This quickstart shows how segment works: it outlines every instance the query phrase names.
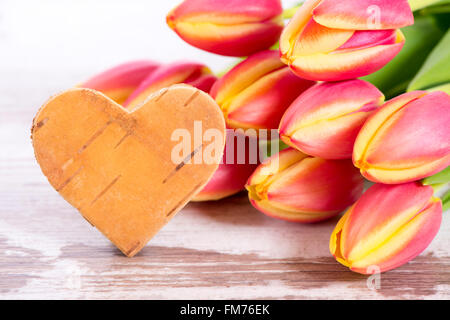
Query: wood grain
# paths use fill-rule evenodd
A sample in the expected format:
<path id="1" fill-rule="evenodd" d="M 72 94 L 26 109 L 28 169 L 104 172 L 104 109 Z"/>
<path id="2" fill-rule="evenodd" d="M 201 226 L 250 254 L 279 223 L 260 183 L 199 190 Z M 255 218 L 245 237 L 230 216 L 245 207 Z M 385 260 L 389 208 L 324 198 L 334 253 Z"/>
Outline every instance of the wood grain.
<path id="1" fill-rule="evenodd" d="M 367 288 L 367 277 L 352 273 L 335 262 L 328 252 L 328 239 L 337 219 L 318 225 L 299 225 L 271 219 L 259 213 L 249 205 L 245 193 L 224 201 L 209 203 L 191 203 L 162 230 L 139 255 L 132 259 L 126 258 L 54 191 L 44 177 L 34 159 L 29 134 L 32 119 L 39 105 L 14 108 L 2 105 L 0 111 L 0 298 L 68 298 L 93 299 L 108 298 L 131 299 L 138 298 L 155 299 L 212 298 L 235 299 L 352 299 L 367 298 L 371 299 L 450 298 L 450 223 L 446 215 L 441 231 L 429 249 L 411 263 L 381 276 L 381 289 L 375 290 Z"/>

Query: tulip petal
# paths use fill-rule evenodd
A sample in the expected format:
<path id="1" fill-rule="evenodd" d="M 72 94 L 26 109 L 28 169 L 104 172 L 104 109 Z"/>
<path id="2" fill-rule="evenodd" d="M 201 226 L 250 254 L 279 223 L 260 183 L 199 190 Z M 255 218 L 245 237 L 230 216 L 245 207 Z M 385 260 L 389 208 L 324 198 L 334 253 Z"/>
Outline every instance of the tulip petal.
<path id="1" fill-rule="evenodd" d="M 294 73 L 303 78 L 312 80 L 331 81 L 338 81 L 355 78 L 367 75 L 380 69 L 399 53 L 404 44 L 404 39 L 399 30 L 398 35 L 397 43 L 392 45 L 380 45 L 355 51 L 349 50 L 336 51 L 331 53 L 322 53 L 306 56 L 291 57 L 292 64 L 290 66 Z"/>
<path id="2" fill-rule="evenodd" d="M 277 129 L 284 113 L 291 103 L 304 91 L 314 84 L 314 82 L 302 79 L 294 75 L 287 66 L 280 61 L 278 52 L 268 50 L 251 56 L 232 69 L 213 86 L 211 93 L 219 105 L 224 114 L 228 127 L 232 128 L 255 129 Z"/>
<path id="3" fill-rule="evenodd" d="M 354 31 L 350 30 L 332 29 L 320 25 L 313 20 L 310 20 L 306 25 L 296 42 L 292 55 L 295 56 L 309 55 L 324 52 L 332 52 L 345 44 L 348 40 L 352 38 Z"/>
<path id="4" fill-rule="evenodd" d="M 427 93 L 423 91 L 413 91 L 415 92 L 410 92 L 397 97 L 387 102 L 386 104 L 370 117 L 361 130 L 356 140 L 354 149 L 353 158 L 354 164 L 359 167 L 363 165 L 368 147 L 367 142 L 372 140 L 379 128 L 380 124 L 382 124 L 389 116 L 397 111 L 410 102 L 423 96 Z"/>
<path id="5" fill-rule="evenodd" d="M 267 159 L 255 170 L 254 174 L 250 177 L 248 182 L 248 186 L 252 186 L 259 185 L 265 183 L 270 182 L 271 177 L 273 177 L 278 171 L 282 171 L 293 165 L 298 162 L 308 157 L 307 155 L 300 152 L 292 148 L 288 148 L 271 157 Z"/>
<path id="6" fill-rule="evenodd" d="M 328 159 L 342 159 L 351 158 L 354 142 L 359 131 L 371 112 L 381 105 L 385 99 L 383 95 L 375 86 L 361 80 L 351 80 L 342 82 L 319 84 L 307 90 L 292 104 L 283 117 L 280 126 L 280 134 L 284 142 L 308 154 Z"/>
<path id="7" fill-rule="evenodd" d="M 401 29 L 407 40 L 404 47 L 401 51 L 390 63 L 380 70 L 375 73 L 363 78 L 363 80 L 370 82 L 376 86 L 390 99 L 406 92 L 408 85 L 417 73 L 439 41 L 442 37 L 444 33 L 437 25 L 434 17 L 429 15 L 416 18 L 415 25 Z"/>
<path id="8" fill-rule="evenodd" d="M 257 165 L 245 164 L 221 164 L 211 179 L 202 191 L 194 197 L 193 201 L 211 201 L 223 199 L 233 195 L 245 189 L 245 185 L 249 177 L 257 167 Z"/>
<path id="9" fill-rule="evenodd" d="M 281 15 L 283 10 L 280 1 L 276 0 L 246 0 L 244 4 L 241 0 L 218 0 L 214 1 L 208 0 L 191 0 L 183 2 L 168 15 L 168 19 L 173 20 L 181 20 L 194 23 L 203 22 L 209 22 L 224 25 L 231 25 L 268 20 L 276 16 Z"/>
<path id="10" fill-rule="evenodd" d="M 281 58 L 284 63 L 288 64 L 294 47 L 302 31 L 308 23 L 312 18 L 312 10 L 323 0 L 309 0 L 303 3 L 294 16 L 288 24 L 284 29 L 281 35 L 280 40 L 280 48 Z"/>
<path id="11" fill-rule="evenodd" d="M 352 165 L 351 161 L 332 161 L 308 157 L 295 149 L 289 148 L 270 158 L 261 165 L 250 178 L 246 187 L 249 192 L 249 198 L 254 207 L 270 216 L 284 220 L 309 223 L 325 220 L 336 215 L 354 202 L 361 196 L 363 189 L 363 178 Z"/>
<path id="12" fill-rule="evenodd" d="M 433 195 L 433 188 L 421 186 L 417 183 L 409 183 L 409 184 L 390 186 L 381 184 L 377 184 L 371 187 L 361 198 L 355 205 L 352 213 L 348 218 L 342 233 L 343 248 L 342 253 L 346 260 L 350 262 L 358 261 L 383 244 L 388 238 L 412 219 L 427 206 Z"/>
<path id="13" fill-rule="evenodd" d="M 152 61 L 132 61 L 105 71 L 95 76 L 78 86 L 99 91 L 118 103 L 122 105 L 129 96 L 140 84 L 147 77 L 159 67 L 159 64 Z"/>
<path id="14" fill-rule="evenodd" d="M 335 216 L 336 216 L 336 212 L 301 212 L 297 210 L 289 210 L 272 205 L 270 201 L 266 200 L 256 201 L 250 198 L 250 201 L 254 207 L 268 216 L 274 218 L 292 222 L 305 223 L 315 223 L 330 219 Z"/>
<path id="15" fill-rule="evenodd" d="M 183 83 L 186 81 L 193 81 L 203 74 L 208 75 L 212 72 L 208 68 L 201 64 L 186 62 L 179 62 L 181 63 L 170 64 L 159 68 L 142 82 L 136 90 L 129 97 L 123 104 L 126 107 L 132 109 L 144 102 L 148 97 L 149 95 L 170 85 Z"/>
<path id="16" fill-rule="evenodd" d="M 337 29 L 364 30 L 397 29 L 414 24 L 414 18 L 410 7 L 407 0 L 360 0 L 356 1 L 352 0 L 323 0 L 313 11 L 314 20 L 324 26 Z"/>
<path id="17" fill-rule="evenodd" d="M 313 83 L 309 81 L 301 79 L 292 73 L 289 68 L 285 68 L 275 71 L 260 79 L 236 96 L 234 98 L 225 115 L 228 125 L 237 128 L 278 129 L 280 121 L 285 111 L 298 96 L 304 91 L 310 87 Z"/>
<path id="18" fill-rule="evenodd" d="M 342 254 L 342 230 L 346 223 L 348 218 L 351 214 L 352 210 L 353 212 L 354 204 L 353 206 L 349 208 L 347 212 L 342 216 L 337 225 L 333 231 L 331 236 L 330 239 L 329 248 L 331 253 L 335 258 L 338 262 L 347 267 L 349 267 L 349 264 Z"/>
<path id="19" fill-rule="evenodd" d="M 434 198 L 428 206 L 393 235 L 388 241 L 377 248 L 365 257 L 351 266 L 352 271 L 363 273 L 367 273 L 367 268 L 374 265 L 378 266 L 381 272 L 385 272 L 398 267 L 410 261 L 420 254 L 428 247 L 439 231 L 442 219 L 442 205 L 439 199 Z"/>
<path id="20" fill-rule="evenodd" d="M 244 190 L 248 179 L 258 167 L 258 160 L 254 155 L 258 149 L 258 140 L 240 135 L 237 131 L 227 130 L 226 145 L 221 164 L 208 183 L 199 194 L 194 197 L 193 201 L 210 201 L 219 200 L 233 195 Z"/>
<path id="21" fill-rule="evenodd" d="M 280 0 L 252 0 L 243 2 L 238 0 L 221 0 L 217 1 L 201 0 L 187 0 L 167 15 L 167 23 L 181 38 L 192 45 L 207 51 L 228 56 L 247 56 L 251 54 L 268 48 L 276 42 L 280 35 L 284 24 L 281 17 L 282 9 Z"/>
<path id="22" fill-rule="evenodd" d="M 370 30 L 368 31 L 358 31 L 354 32 L 352 37 L 348 41 L 342 45 L 339 49 L 340 50 L 361 49 L 381 45 L 388 45 L 396 43 L 397 35 L 397 30 Z"/>
<path id="23" fill-rule="evenodd" d="M 178 22 L 173 28 L 176 33 L 185 41 L 193 46 L 209 52 L 227 56 L 243 57 L 268 48 L 272 46 L 278 39 L 283 28 L 282 20 L 277 18 L 271 21 L 267 21 L 263 23 L 250 23 L 242 25 L 217 25 L 209 23 L 197 23 L 195 24 L 183 22 Z"/>
<path id="24" fill-rule="evenodd" d="M 195 78 L 186 80 L 184 83 L 192 86 L 198 89 L 207 93 L 209 93 L 212 87 L 215 83 L 217 81 L 217 77 L 212 74 L 205 74 Z"/>
<path id="25" fill-rule="evenodd" d="M 248 58 L 236 66 L 218 81 L 213 87 L 211 91 L 211 95 L 223 109 L 227 109 L 227 101 L 229 101 L 243 90 L 253 84 L 254 82 L 268 74 L 285 67 L 285 65 L 280 61 L 278 53 L 274 51 L 267 50 L 253 55 Z"/>
<path id="26" fill-rule="evenodd" d="M 441 91 L 428 94 L 421 92 L 414 92 L 393 100 L 381 109 L 379 114 L 368 120 L 356 142 L 354 152 L 355 165 L 359 167 L 364 175 L 373 181 L 387 183 L 399 183 L 417 180 L 429 176 L 442 170 L 450 164 L 450 142 L 448 138 L 450 134 L 449 120 L 450 97 Z"/>
<path id="27" fill-rule="evenodd" d="M 318 158 L 308 158 L 292 166 L 277 175 L 267 190 L 267 196 L 269 201 L 278 207 L 288 210 L 297 210 L 305 212 L 333 212 L 338 213 L 356 201 L 362 193 L 363 189 L 362 178 L 352 165 L 350 161 L 330 161 Z M 360 181 L 360 188 L 353 188 L 356 181 Z"/>

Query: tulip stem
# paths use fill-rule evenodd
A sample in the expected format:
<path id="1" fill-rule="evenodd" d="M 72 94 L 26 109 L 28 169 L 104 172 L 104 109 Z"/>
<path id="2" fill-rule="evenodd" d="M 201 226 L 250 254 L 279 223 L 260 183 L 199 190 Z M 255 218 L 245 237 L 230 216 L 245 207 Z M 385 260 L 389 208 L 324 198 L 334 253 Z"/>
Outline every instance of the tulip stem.
<path id="1" fill-rule="evenodd" d="M 423 180 L 422 179 L 422 184 L 425 185 L 441 185 L 445 184 L 450 183 L 450 165 L 449 167 L 434 175 Z"/>
<path id="2" fill-rule="evenodd" d="M 445 0 L 408 0 L 409 3 L 411 7 L 412 11 L 416 11 L 424 8 L 430 6 L 441 3 L 447 3 L 447 1 Z"/>
<path id="3" fill-rule="evenodd" d="M 449 191 L 441 198 L 443 206 L 443 210 L 444 212 L 450 209 L 450 191 Z"/>
<path id="4" fill-rule="evenodd" d="M 447 184 L 433 184 L 428 186 L 432 187 L 435 193 L 436 194 L 440 192 L 446 185 L 447 187 Z"/>

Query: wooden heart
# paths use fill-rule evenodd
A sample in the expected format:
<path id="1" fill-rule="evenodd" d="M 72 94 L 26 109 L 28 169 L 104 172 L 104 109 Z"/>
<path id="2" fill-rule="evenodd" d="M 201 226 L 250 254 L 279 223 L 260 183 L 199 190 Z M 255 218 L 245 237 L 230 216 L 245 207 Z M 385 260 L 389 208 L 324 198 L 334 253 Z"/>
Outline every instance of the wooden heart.
<path id="1" fill-rule="evenodd" d="M 225 126 L 223 116 L 215 101 L 208 95 L 194 88 L 182 85 L 176 85 L 155 94 L 139 107 L 130 112 L 97 91 L 85 89 L 72 89 L 52 98 L 41 108 L 33 122 L 32 140 L 36 158 L 51 185 L 92 224 L 96 227 L 126 255 L 130 257 L 139 252 L 146 244 L 193 196 L 203 188 L 218 167 L 225 143 Z M 190 161 L 191 157 L 204 153 L 208 144 L 194 135 L 194 127 L 201 122 L 203 132 L 215 128 L 222 134 L 221 141 L 215 141 L 221 151 L 214 155 L 214 162 Z M 172 141 L 172 133 L 181 128 L 189 133 L 193 152 L 180 163 L 173 163 L 172 151 L 181 141 Z"/>

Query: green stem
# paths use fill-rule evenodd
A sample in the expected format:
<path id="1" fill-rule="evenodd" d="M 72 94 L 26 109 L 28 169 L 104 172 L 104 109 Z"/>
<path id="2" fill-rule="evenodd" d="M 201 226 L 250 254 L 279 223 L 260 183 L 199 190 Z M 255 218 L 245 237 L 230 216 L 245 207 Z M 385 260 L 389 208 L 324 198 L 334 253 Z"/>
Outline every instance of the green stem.
<path id="1" fill-rule="evenodd" d="M 450 209 L 450 191 L 449 191 L 440 199 L 442 199 L 443 209 L 444 212 Z"/>
<path id="2" fill-rule="evenodd" d="M 416 11 L 424 8 L 430 6 L 440 3 L 446 3 L 446 1 L 444 0 L 408 0 L 409 3 L 411 7 L 412 11 Z"/>
<path id="3" fill-rule="evenodd" d="M 434 190 L 435 195 L 440 197 L 443 203 L 444 211 L 450 209 L 450 190 L 446 190 L 446 192 L 442 192 L 444 188 L 448 188 L 450 185 L 450 166 L 435 175 L 422 180 L 422 184 L 425 185 L 431 186 Z M 443 197 L 439 195 L 444 194 Z"/>
<path id="4" fill-rule="evenodd" d="M 436 194 L 440 191 L 445 187 L 448 185 L 446 184 L 435 184 L 431 185 L 428 185 L 433 188 L 435 194 Z"/>
<path id="5" fill-rule="evenodd" d="M 450 183 L 450 166 L 448 167 L 442 171 L 434 175 L 423 180 L 422 179 L 422 184 L 427 185 L 439 185 L 446 184 Z"/>

